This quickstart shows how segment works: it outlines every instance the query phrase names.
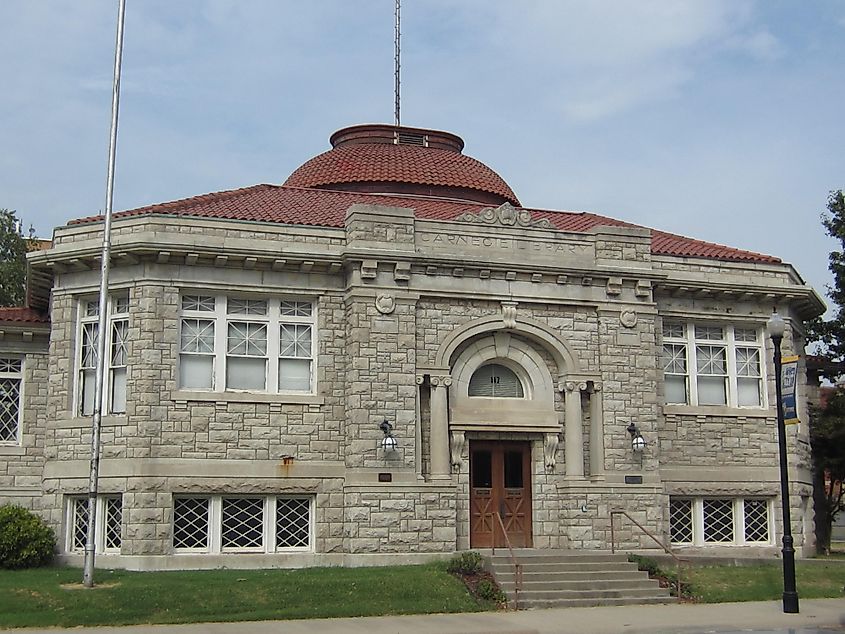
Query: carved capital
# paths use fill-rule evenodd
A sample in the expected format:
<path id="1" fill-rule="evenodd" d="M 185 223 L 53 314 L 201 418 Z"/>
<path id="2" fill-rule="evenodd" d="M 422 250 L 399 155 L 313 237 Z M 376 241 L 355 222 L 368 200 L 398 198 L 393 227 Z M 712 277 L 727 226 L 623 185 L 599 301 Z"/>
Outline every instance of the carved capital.
<path id="1" fill-rule="evenodd" d="M 422 375 L 416 375 L 415 380 L 415 381 L 417 385 L 421 385 L 424 383 L 425 379 L 425 375 L 420 374 Z"/>
<path id="2" fill-rule="evenodd" d="M 436 376 L 432 375 L 430 378 L 431 385 L 435 387 L 447 387 L 451 386 L 452 382 L 451 376 L 446 375 Z"/>
<path id="3" fill-rule="evenodd" d="M 603 387 L 602 383 L 599 381 L 593 381 L 592 384 L 592 390 L 594 393 L 602 391 Z"/>
<path id="4" fill-rule="evenodd" d="M 586 382 L 570 381 L 566 381 L 564 384 L 565 391 L 568 392 L 582 391 L 586 390 L 587 386 Z"/>

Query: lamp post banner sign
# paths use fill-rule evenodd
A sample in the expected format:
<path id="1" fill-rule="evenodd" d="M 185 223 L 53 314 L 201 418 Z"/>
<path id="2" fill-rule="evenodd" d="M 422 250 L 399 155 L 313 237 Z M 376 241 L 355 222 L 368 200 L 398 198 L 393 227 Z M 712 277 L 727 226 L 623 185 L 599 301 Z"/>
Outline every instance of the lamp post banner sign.
<path id="1" fill-rule="evenodd" d="M 793 424 L 799 424 L 799 420 L 797 410 L 797 400 L 796 395 L 798 370 L 797 365 L 799 356 L 782 357 L 781 388 L 781 392 L 784 414 L 784 423 L 788 425 Z"/>

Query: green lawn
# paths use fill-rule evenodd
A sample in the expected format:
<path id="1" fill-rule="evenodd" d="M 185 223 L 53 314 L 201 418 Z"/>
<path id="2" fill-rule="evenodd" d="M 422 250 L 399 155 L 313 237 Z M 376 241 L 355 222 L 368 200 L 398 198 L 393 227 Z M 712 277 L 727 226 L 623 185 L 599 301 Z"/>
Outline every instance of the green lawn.
<path id="1" fill-rule="evenodd" d="M 783 577 L 782 568 L 779 562 L 770 564 L 746 566 L 695 566 L 684 572 L 683 580 L 691 582 L 692 592 L 697 601 L 708 603 L 743 601 L 774 600 L 781 598 L 783 589 Z M 799 598 L 828 598 L 845 597 L 845 565 L 836 561 L 828 563 L 810 563 L 796 562 L 796 584 Z"/>
<path id="2" fill-rule="evenodd" d="M 235 570 L 156 572 L 96 571 L 96 589 L 81 588 L 81 569 L 51 568 L 0 572 L 0 628 L 256 620 L 479 611 L 493 607 L 480 605 L 470 596 L 462 582 L 445 572 L 445 562 L 424 565 L 369 568 L 312 568 L 297 570 Z"/>

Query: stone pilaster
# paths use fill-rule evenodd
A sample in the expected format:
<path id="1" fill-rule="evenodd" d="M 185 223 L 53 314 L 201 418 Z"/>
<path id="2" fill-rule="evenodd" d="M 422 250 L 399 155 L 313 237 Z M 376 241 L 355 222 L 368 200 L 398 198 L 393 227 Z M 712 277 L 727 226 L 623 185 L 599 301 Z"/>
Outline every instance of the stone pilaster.
<path id="1" fill-rule="evenodd" d="M 449 479 L 451 471 L 450 464 L 448 426 L 448 389 L 452 382 L 451 376 L 431 376 L 431 441 L 430 445 L 431 457 L 431 471 L 432 479 Z"/>
<path id="2" fill-rule="evenodd" d="M 564 385 L 565 393 L 565 465 L 567 478 L 583 479 L 584 475 L 583 434 L 583 424 L 581 400 L 581 391 L 586 389 L 586 383 L 578 381 L 566 381 Z"/>

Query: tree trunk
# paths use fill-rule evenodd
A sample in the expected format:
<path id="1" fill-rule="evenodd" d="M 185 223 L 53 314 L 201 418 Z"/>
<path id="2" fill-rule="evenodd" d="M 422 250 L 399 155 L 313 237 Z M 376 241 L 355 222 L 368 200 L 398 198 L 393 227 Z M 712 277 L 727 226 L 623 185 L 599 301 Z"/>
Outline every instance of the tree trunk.
<path id="1" fill-rule="evenodd" d="M 813 474 L 814 523 L 815 528 L 816 548 L 816 554 L 830 555 L 832 524 L 832 520 L 825 483 L 824 471 L 814 467 Z"/>

